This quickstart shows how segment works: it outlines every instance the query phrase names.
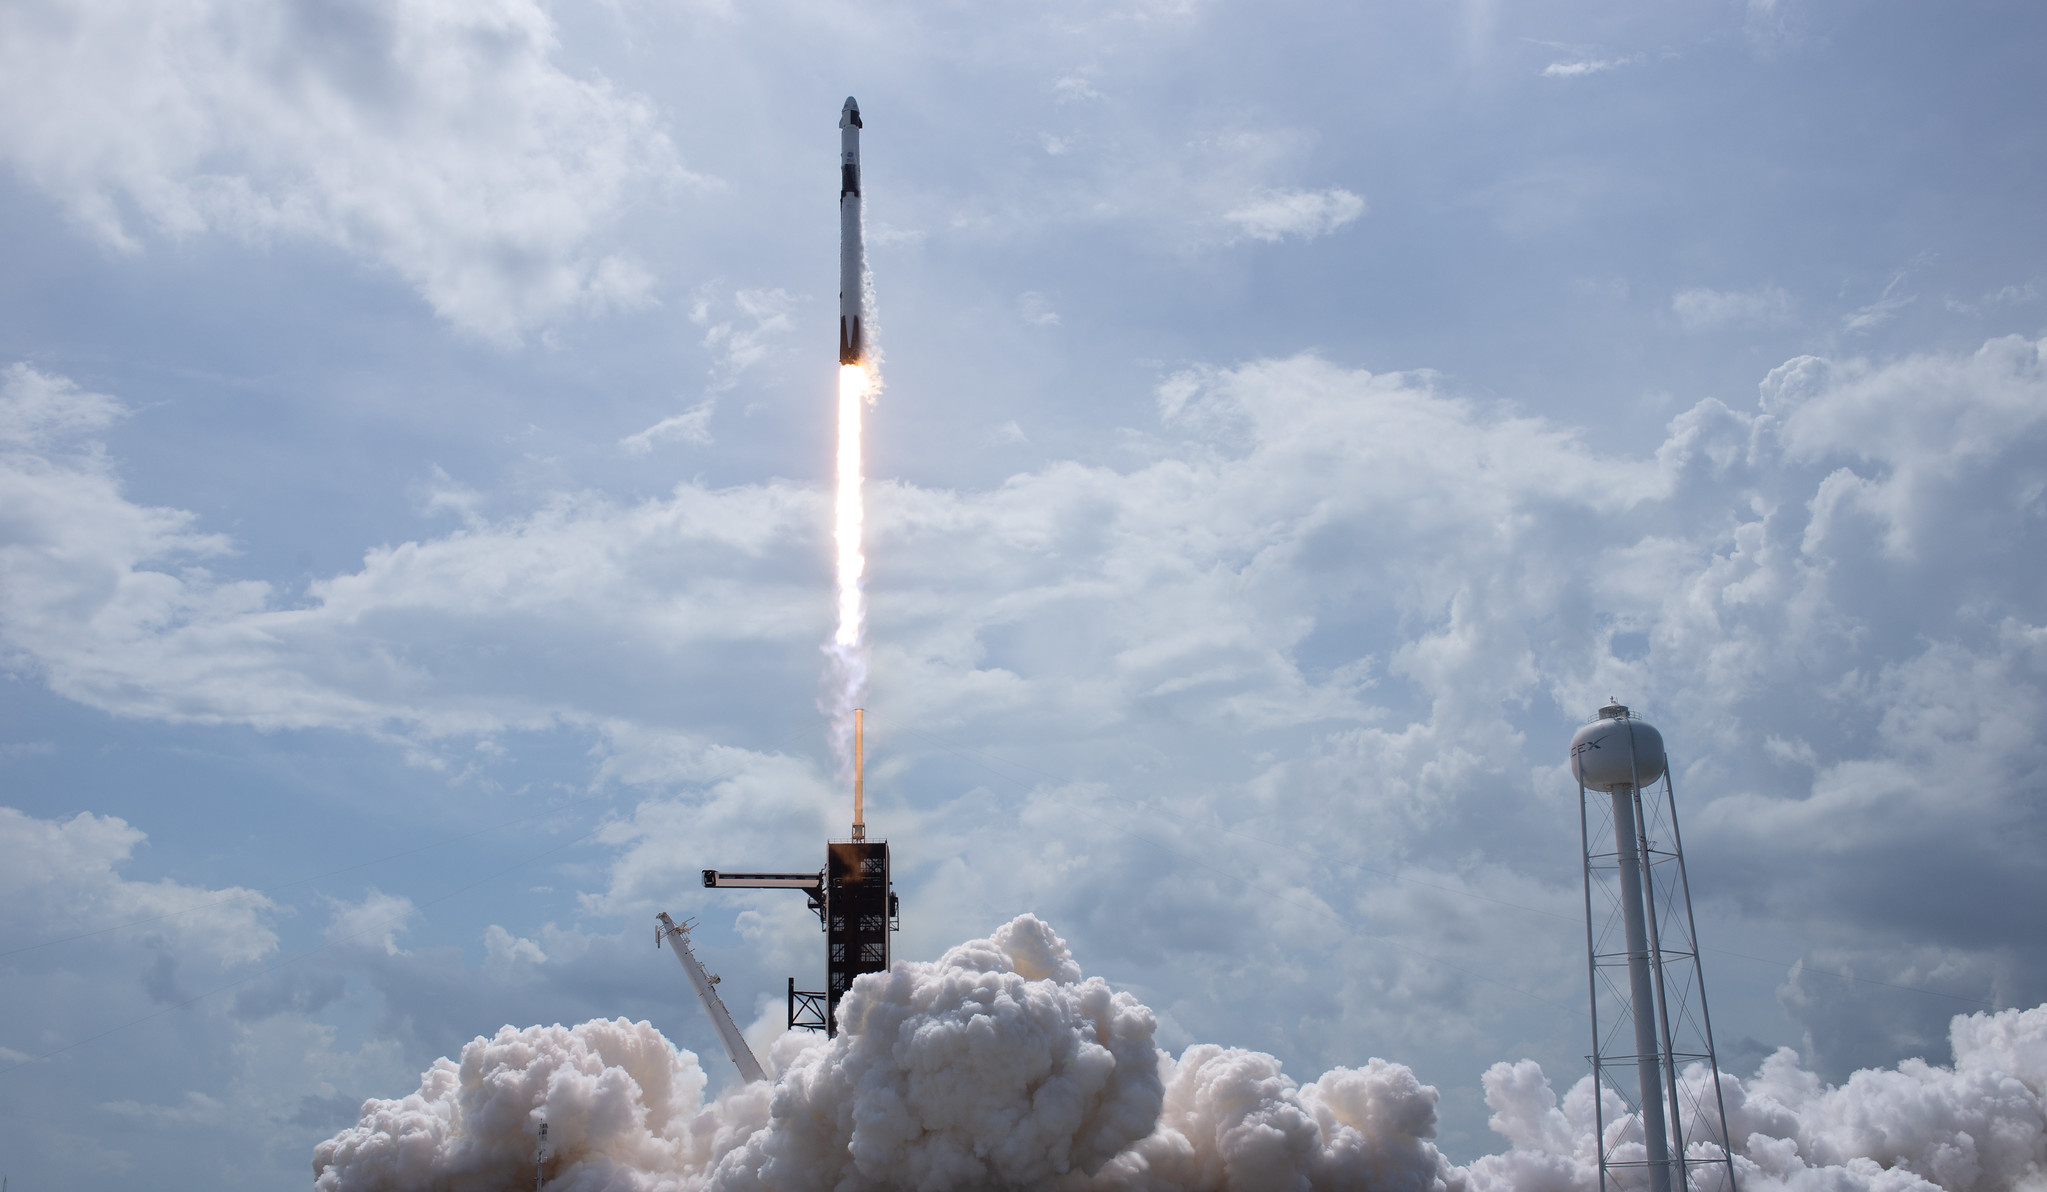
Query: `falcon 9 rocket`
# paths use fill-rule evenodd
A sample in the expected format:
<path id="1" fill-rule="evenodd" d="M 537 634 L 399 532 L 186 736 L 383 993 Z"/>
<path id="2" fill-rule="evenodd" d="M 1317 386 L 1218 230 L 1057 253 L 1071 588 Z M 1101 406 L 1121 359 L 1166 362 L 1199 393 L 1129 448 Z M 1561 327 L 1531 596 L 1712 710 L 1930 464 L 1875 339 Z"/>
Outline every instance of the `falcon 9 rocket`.
<path id="1" fill-rule="evenodd" d="M 843 106 L 841 120 L 841 186 L 840 205 L 841 227 L 840 336 L 839 360 L 842 365 L 863 365 L 866 353 L 862 326 L 863 280 L 865 270 L 861 204 L 861 170 L 859 152 L 861 118 L 855 98 L 848 97 Z"/>

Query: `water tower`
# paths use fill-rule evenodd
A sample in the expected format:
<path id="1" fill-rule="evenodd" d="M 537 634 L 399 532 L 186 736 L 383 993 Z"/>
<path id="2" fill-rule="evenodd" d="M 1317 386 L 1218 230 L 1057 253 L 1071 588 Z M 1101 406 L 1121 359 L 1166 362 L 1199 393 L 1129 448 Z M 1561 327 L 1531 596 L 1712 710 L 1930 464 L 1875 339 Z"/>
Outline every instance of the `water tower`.
<path id="1" fill-rule="evenodd" d="M 1737 1192 L 1688 884 L 1667 758 L 1660 732 L 1613 702 L 1571 739 L 1571 764 L 1580 792 L 1593 1050 L 1600 1192 Z M 1609 1123 L 1605 1107 L 1608 1092 L 1618 1097 L 1628 1112 Z"/>

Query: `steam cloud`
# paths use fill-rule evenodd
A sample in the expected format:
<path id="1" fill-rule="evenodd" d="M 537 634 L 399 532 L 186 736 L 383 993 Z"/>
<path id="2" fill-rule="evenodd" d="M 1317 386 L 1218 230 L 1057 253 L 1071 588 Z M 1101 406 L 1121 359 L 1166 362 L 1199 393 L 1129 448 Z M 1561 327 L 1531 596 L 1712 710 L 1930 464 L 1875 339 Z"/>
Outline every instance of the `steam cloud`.
<path id="1" fill-rule="evenodd" d="M 429 1068 L 415 1094 L 365 1103 L 360 1122 L 314 1150 L 317 1192 L 531 1187 L 539 1122 L 550 1124 L 546 1187 L 561 1192 L 761 1192 L 1041 1189 L 1067 1192 L 1583 1192 L 1597 1188 L 1589 1079 L 1559 1098 L 1536 1063 L 1497 1064 L 1483 1076 L 1493 1127 L 1512 1148 L 1458 1168 L 1432 1145 L 1437 1094 L 1402 1065 L 1379 1060 L 1299 1085 L 1267 1054 L 1200 1044 L 1173 1058 L 1155 1048 L 1152 1011 L 1097 978 L 1085 978 L 1052 928 L 1027 914 L 931 963 L 908 962 L 858 980 L 842 1005 L 839 1038 L 785 1034 L 774 1047 L 775 1082 L 734 1087 L 706 1105 L 704 1071 L 644 1021 L 503 1029 Z M 1953 1069 L 1914 1060 L 1830 1088 L 1781 1049 L 1748 1081 L 1722 1076 L 1741 1187 L 1751 1192 L 2032 1192 L 2047 1186 L 2047 1007 L 1955 1018 Z M 1638 1137 L 1639 1126 L 1609 1105 L 1609 1130 Z"/>

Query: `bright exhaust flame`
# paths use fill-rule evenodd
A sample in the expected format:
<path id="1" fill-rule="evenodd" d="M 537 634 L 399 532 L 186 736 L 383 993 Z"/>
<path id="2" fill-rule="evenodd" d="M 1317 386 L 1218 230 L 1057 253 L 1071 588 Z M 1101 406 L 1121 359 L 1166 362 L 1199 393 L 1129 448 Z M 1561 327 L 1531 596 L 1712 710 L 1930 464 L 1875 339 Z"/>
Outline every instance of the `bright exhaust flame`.
<path id="1" fill-rule="evenodd" d="M 869 388 L 868 373 L 861 365 L 841 365 L 839 378 L 837 479 L 835 533 L 837 560 L 838 623 L 833 643 L 843 650 L 857 649 L 864 642 L 863 545 L 864 510 L 863 506 L 862 439 L 863 404 Z"/>
<path id="2" fill-rule="evenodd" d="M 833 660 L 833 690 L 830 695 L 833 742 L 842 767 L 851 765 L 852 711 L 862 704 L 866 680 L 864 577 L 863 412 L 874 391 L 873 376 L 864 365 L 842 365 L 839 374 L 837 471 L 834 533 L 836 556 L 838 623 L 828 653 Z"/>

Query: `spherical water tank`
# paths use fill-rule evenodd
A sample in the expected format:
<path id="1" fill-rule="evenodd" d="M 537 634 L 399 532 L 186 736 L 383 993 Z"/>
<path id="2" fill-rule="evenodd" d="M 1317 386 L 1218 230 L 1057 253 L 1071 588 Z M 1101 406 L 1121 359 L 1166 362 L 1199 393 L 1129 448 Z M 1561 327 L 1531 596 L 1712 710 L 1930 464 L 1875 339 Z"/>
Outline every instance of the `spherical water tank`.
<path id="1" fill-rule="evenodd" d="M 1613 704 L 1601 709 L 1597 720 L 1579 729 L 1571 741 L 1571 766 L 1574 777 L 1586 788 L 1607 791 L 1634 785 L 1646 787 L 1662 777 L 1668 764 L 1660 732 L 1645 722 L 1631 717 L 1625 705 Z"/>

